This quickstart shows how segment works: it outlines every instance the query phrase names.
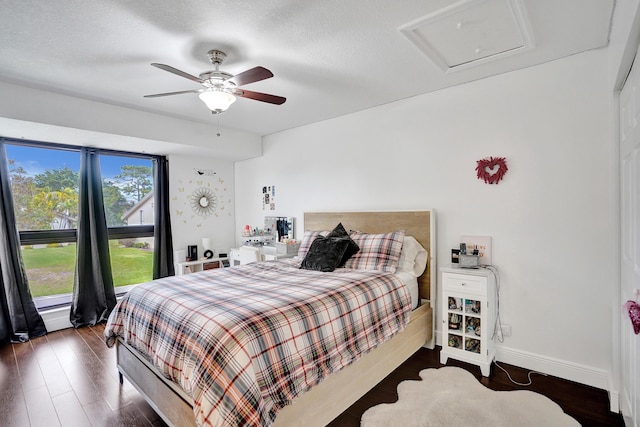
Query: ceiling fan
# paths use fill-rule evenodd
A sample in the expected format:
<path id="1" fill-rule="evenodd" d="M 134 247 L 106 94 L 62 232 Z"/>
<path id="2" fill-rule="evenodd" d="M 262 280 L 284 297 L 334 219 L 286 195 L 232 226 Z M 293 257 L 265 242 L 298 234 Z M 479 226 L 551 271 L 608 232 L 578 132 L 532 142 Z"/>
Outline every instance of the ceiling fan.
<path id="1" fill-rule="evenodd" d="M 214 114 L 219 114 L 227 110 L 237 97 L 241 97 L 279 105 L 285 102 L 286 98 L 279 96 L 246 90 L 238 87 L 273 77 L 273 73 L 267 69 L 259 66 L 234 75 L 219 70 L 220 65 L 227 56 L 223 51 L 213 49 L 207 52 L 211 63 L 215 66 L 215 70 L 201 72 L 198 77 L 192 75 L 165 64 L 154 63 L 150 65 L 201 84 L 203 88 L 198 89 L 147 95 L 143 97 L 151 98 L 198 92 L 200 98 Z"/>

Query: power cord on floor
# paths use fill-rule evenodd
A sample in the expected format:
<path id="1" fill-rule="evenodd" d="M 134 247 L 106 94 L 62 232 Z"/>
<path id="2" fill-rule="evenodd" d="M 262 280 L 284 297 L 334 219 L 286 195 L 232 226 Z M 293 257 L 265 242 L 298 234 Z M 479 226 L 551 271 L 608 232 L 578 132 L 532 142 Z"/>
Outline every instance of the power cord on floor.
<path id="1" fill-rule="evenodd" d="M 547 374 L 536 371 L 529 371 L 527 375 L 529 383 L 521 383 L 514 380 L 512 378 L 509 373 L 506 369 L 499 365 L 497 361 L 494 361 L 495 366 L 502 370 L 506 374 L 508 378 L 512 383 L 517 385 L 520 386 L 524 386 L 526 387 L 532 385 L 532 375 L 535 374 L 543 376 L 547 376 Z"/>
<path id="2" fill-rule="evenodd" d="M 492 335 L 492 340 L 497 338 L 498 342 L 503 343 L 504 339 L 500 317 L 500 278 L 499 273 L 497 267 L 490 265 L 482 266 L 490 271 L 494 276 L 496 280 L 496 315 Z"/>
<path id="3" fill-rule="evenodd" d="M 500 276 L 497 267 L 490 265 L 485 266 L 485 268 L 492 272 L 496 280 L 496 315 L 493 333 L 491 339 L 496 339 L 501 343 L 505 342 L 500 319 Z M 547 376 L 547 374 L 536 371 L 529 371 L 527 375 L 528 379 L 528 383 L 521 383 L 514 380 L 506 369 L 499 365 L 497 361 L 494 361 L 494 364 L 505 373 L 511 382 L 516 385 L 526 387 L 532 385 L 532 375 L 535 374 L 543 376 Z"/>

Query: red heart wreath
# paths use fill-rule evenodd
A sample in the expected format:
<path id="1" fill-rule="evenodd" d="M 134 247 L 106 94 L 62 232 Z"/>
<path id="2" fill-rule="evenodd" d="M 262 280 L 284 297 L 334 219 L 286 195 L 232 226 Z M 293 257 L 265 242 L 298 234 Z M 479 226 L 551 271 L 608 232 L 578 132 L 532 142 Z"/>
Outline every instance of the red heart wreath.
<path id="1" fill-rule="evenodd" d="M 508 169 L 505 157 L 491 157 L 487 159 L 478 160 L 476 170 L 478 179 L 483 179 L 485 183 L 492 184 L 497 184 L 505 175 Z"/>
<path id="2" fill-rule="evenodd" d="M 636 301 L 629 300 L 623 307 L 627 310 L 632 323 L 633 328 L 636 335 L 640 334 L 640 306 Z"/>

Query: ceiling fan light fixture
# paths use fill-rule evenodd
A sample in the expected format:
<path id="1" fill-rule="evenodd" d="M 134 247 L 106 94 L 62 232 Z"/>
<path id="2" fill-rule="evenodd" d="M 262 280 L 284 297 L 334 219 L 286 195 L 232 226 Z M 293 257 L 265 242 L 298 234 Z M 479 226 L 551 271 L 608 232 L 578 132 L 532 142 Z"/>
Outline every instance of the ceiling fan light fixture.
<path id="1" fill-rule="evenodd" d="M 199 97 L 207 106 L 213 113 L 217 114 L 221 113 L 225 111 L 236 101 L 236 97 L 229 93 L 217 90 L 207 90 L 199 94 Z"/>
<path id="2" fill-rule="evenodd" d="M 216 50 L 212 50 L 208 52 L 211 61 L 215 66 L 215 70 L 201 72 L 198 77 L 165 64 L 155 63 L 150 64 L 155 67 L 195 82 L 204 87 L 196 90 L 187 90 L 174 92 L 145 95 L 144 98 L 153 98 L 191 93 L 198 93 L 200 98 L 214 114 L 219 114 L 227 110 L 237 97 L 254 100 L 276 105 L 280 105 L 287 101 L 285 97 L 236 88 L 273 77 L 273 73 L 264 67 L 258 66 L 234 75 L 219 70 L 220 65 L 226 57 L 226 53 Z"/>

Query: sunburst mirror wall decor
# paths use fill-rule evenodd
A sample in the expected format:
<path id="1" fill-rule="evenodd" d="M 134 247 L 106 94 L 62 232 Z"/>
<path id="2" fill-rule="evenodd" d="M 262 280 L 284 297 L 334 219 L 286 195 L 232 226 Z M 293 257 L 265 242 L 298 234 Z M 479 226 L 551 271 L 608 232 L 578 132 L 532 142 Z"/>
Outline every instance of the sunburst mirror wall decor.
<path id="1" fill-rule="evenodd" d="M 207 188 L 203 187 L 199 187 L 194 191 L 190 197 L 190 201 L 191 207 L 194 213 L 205 218 L 215 213 L 217 206 L 217 198 L 214 192 Z"/>

